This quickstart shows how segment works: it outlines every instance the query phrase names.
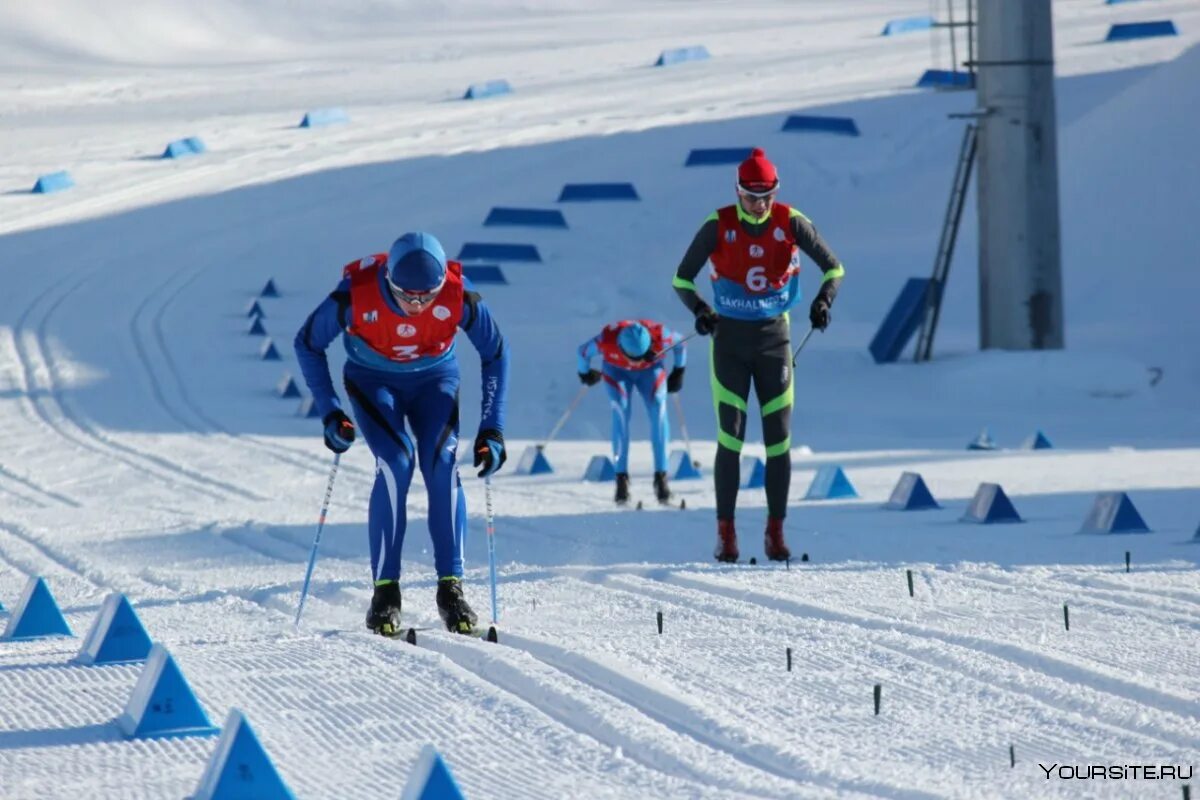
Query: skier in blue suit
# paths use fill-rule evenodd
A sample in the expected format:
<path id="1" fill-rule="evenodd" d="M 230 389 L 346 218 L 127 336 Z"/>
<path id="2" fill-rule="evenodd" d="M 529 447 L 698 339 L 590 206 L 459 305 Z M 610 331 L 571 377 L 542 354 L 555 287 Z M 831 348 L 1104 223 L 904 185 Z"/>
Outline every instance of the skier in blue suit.
<path id="1" fill-rule="evenodd" d="M 630 436 L 629 426 L 634 388 L 641 394 L 649 416 L 654 464 L 654 489 L 659 503 L 670 502 L 670 493 L 667 481 L 667 447 L 670 435 L 666 395 L 681 390 L 686 361 L 686 346 L 681 335 L 652 320 L 621 320 L 606 326 L 599 334 L 581 345 L 578 350 L 578 371 L 581 382 L 589 386 L 604 380 L 612 409 L 612 443 L 616 474 L 615 502 L 621 506 L 629 501 L 628 455 Z M 668 375 L 663 362 L 667 351 L 672 351 L 674 360 L 673 368 Z M 591 368 L 591 359 L 597 356 L 602 358 L 602 372 Z"/>
<path id="2" fill-rule="evenodd" d="M 457 331 L 463 330 L 480 355 L 482 370 L 481 422 L 474 446 L 474 463 L 481 477 L 493 475 L 506 460 L 503 432 L 509 359 L 506 343 L 487 306 L 463 277 L 460 263 L 449 261 L 435 236 L 420 232 L 403 234 L 386 253 L 374 254 L 345 266 L 339 286 L 311 313 L 293 341 L 300 367 L 323 423 L 326 447 L 338 454 L 350 448 L 357 428 L 344 411 L 333 385 L 325 351 L 340 334 L 347 354 L 343 380 L 357 424 L 376 460 L 376 477 L 369 504 L 368 522 L 374 593 L 365 621 L 368 629 L 389 637 L 400 634 L 400 589 L 401 553 L 406 527 L 406 498 L 415 465 L 419 465 L 428 493 L 428 521 L 438 577 L 437 607 L 449 631 L 471 633 L 477 620 L 462 591 L 466 505 L 457 466 L 460 374 L 454 344 Z"/>

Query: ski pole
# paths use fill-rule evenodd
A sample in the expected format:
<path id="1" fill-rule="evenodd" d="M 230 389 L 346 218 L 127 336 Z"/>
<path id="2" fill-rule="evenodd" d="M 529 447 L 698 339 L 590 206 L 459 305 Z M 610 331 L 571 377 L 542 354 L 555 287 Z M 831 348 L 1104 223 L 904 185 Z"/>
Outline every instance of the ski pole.
<path id="1" fill-rule="evenodd" d="M 792 365 L 794 367 L 799 354 L 813 333 L 817 329 L 814 327 L 810 327 L 809 331 L 805 334 L 800 343 L 796 348 L 793 354 Z"/>
<path id="2" fill-rule="evenodd" d="M 679 340 L 679 341 L 666 347 L 650 356 L 649 361 L 656 361 L 664 357 L 669 352 L 675 348 L 700 335 L 698 332 L 694 332 Z"/>
<path id="3" fill-rule="evenodd" d="M 485 479 L 485 494 L 486 528 L 488 546 L 492 621 L 493 626 L 498 624 L 497 579 L 496 573 L 495 536 L 492 496 L 491 476 L 489 474 Z"/>
<path id="4" fill-rule="evenodd" d="M 690 450 L 690 439 L 685 422 L 683 408 L 678 393 L 674 393 L 673 396 L 679 418 L 680 430 L 684 440 L 689 459 L 691 457 Z"/>
<path id="5" fill-rule="evenodd" d="M 547 437 L 537 448 L 541 450 L 552 441 L 561 429 L 584 396 L 590 387 L 586 385 L 581 387 L 579 391 L 555 425 Z"/>
<path id="6" fill-rule="evenodd" d="M 321 536 L 331 499 L 332 492 L 342 453 L 335 453 L 333 462 L 320 511 L 316 532 L 310 553 L 295 620 L 293 625 L 298 628 L 310 585 L 311 578 L 314 568 Z"/>

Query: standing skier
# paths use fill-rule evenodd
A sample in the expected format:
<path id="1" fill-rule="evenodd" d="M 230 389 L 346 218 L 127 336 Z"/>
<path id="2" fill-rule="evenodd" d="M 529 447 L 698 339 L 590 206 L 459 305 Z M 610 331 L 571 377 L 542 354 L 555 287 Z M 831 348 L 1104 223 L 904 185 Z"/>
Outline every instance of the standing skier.
<path id="1" fill-rule="evenodd" d="M 406 495 L 418 462 L 428 492 L 428 523 L 439 581 L 436 598 L 439 614 L 450 631 L 471 633 L 477 618 L 462 594 L 466 502 L 457 468 L 459 371 L 454 338 L 461 328 L 481 356 L 483 390 L 480 428 L 474 444 L 474 463 L 481 477 L 495 473 L 506 460 L 503 432 L 508 364 L 507 346 L 486 305 L 464 280 L 459 263 L 447 260 L 440 242 L 429 233 L 408 233 L 396 240 L 388 253 L 372 255 L 347 265 L 335 290 L 311 313 L 293 342 L 303 375 L 323 421 L 325 445 L 336 454 L 348 450 L 355 438 L 355 426 L 345 412 L 333 386 L 325 350 L 341 334 L 347 355 L 343 379 L 357 422 L 376 461 L 376 476 L 369 503 L 368 522 L 374 593 L 365 621 L 369 630 L 392 637 L 400 632 L 401 595 L 399 585 L 401 553 L 406 527 Z"/>
<path id="2" fill-rule="evenodd" d="M 824 274 L 808 315 L 813 328 L 824 332 L 830 321 L 830 309 L 845 271 L 842 265 L 808 218 L 795 209 L 774 200 L 780 184 L 775 167 L 758 147 L 738 168 L 736 188 L 739 202 L 710 214 L 693 239 L 676 272 L 673 285 L 682 302 L 694 313 L 697 333 L 713 336 L 711 359 L 713 399 L 718 421 L 718 449 L 714 468 L 718 538 L 715 556 L 719 561 L 736 562 L 739 556 L 734 519 L 739 482 L 739 462 L 747 420 L 749 393 L 752 381 L 761 411 L 766 457 L 765 483 L 768 505 L 768 519 L 765 532 L 765 553 L 771 561 L 791 558 L 783 530 L 791 474 L 790 429 L 793 389 L 788 310 L 802 299 L 799 275 L 801 251 L 810 257 Z M 694 280 L 706 262 L 710 261 L 714 310 L 698 295 Z"/>
<path id="3" fill-rule="evenodd" d="M 629 501 L 628 455 L 630 436 L 629 426 L 634 388 L 641 394 L 649 416 L 654 463 L 654 487 L 657 500 L 665 504 L 671 500 L 667 479 L 667 446 L 669 439 L 669 424 L 666 406 L 666 394 L 678 392 L 682 387 L 686 358 L 686 348 L 680 335 L 651 320 L 624 320 L 606 326 L 598 335 L 582 344 L 578 350 L 578 371 L 581 382 L 589 386 L 604 380 L 612 408 L 612 443 L 616 474 L 615 502 L 622 505 Z M 662 360 L 669 348 L 673 353 L 673 369 L 667 373 Z M 602 358 L 602 372 L 591 368 L 591 359 L 598 355 Z"/>

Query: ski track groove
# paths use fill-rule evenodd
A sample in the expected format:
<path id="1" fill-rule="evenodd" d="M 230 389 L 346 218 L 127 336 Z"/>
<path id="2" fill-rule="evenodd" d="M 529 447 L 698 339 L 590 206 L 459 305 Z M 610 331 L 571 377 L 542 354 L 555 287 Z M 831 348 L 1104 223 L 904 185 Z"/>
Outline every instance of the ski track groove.
<path id="1" fill-rule="evenodd" d="M 0 476 L 42 496 L 59 504 L 75 508 L 80 508 L 80 503 L 68 496 L 44 487 L 27 478 L 13 472 L 0 465 Z M 42 509 L 48 507 L 36 498 L 26 500 Z M 12 495 L 21 496 L 7 487 L 0 487 Z"/>
<path id="2" fill-rule="evenodd" d="M 900 632 L 923 640 L 985 654 L 1047 676 L 1109 694 L 1137 704 L 1142 704 L 1181 718 L 1200 716 L 1200 701 L 1179 696 L 1066 660 L 1052 653 L 1031 651 L 1023 645 L 992 640 L 984 637 L 939 630 L 915 623 L 860 613 L 832 609 L 810 603 L 738 588 L 729 587 L 701 579 L 691 578 L 675 574 L 673 570 L 653 568 L 632 573 L 673 586 L 711 593 L 748 602 L 800 616 L 847 624 L 868 630 Z"/>
<path id="3" fill-rule="evenodd" d="M 740 753 L 737 744 L 703 732 L 704 721 L 681 721 L 689 716 L 697 716 L 695 711 L 668 713 L 659 708 L 651 710 L 631 700 L 608 682 L 591 677 L 586 669 L 573 668 L 543 651 L 553 646 L 502 630 L 499 645 L 486 642 L 441 631 L 438 622 L 422 621 L 421 626 L 434 629 L 417 633 L 418 646 L 439 652 L 459 667 L 475 675 L 504 692 L 526 702 L 560 724 L 607 747 L 619 747 L 626 757 L 654 771 L 757 797 L 791 797 L 795 789 L 764 792 L 764 787 L 732 782 L 724 772 L 688 762 L 674 752 L 661 750 L 659 741 L 638 741 L 633 734 L 620 731 L 608 722 L 595 700 L 585 701 L 570 690 L 570 683 L 580 684 L 621 707 L 632 709 L 640 718 L 691 741 L 694 745 L 732 761 L 739 767 L 766 774 L 770 779 L 830 788 L 844 787 L 845 782 L 826 783 L 816 776 L 791 774 L 766 760 Z M 524 652 L 568 685 L 561 688 L 551 687 L 544 678 L 517 664 L 512 656 Z M 633 694 L 638 694 L 635 680 L 619 676 L 620 682 L 632 684 Z M 658 705 L 669 705 L 677 701 L 660 695 Z M 919 793 L 901 796 L 925 798 L 930 796 Z M 878 794 L 877 788 L 866 796 L 897 796 Z M 581 722 L 580 716 L 594 719 L 589 722 Z M 397 646 L 408 646 L 401 640 L 397 640 Z M 579 655 L 581 661 L 591 661 Z M 647 748 L 657 751 L 647 754 Z"/>
<path id="4" fill-rule="evenodd" d="M 137 322 L 153 295 L 148 296 L 138 308 L 130 325 L 132 335 L 143 365 L 150 377 L 156 397 L 164 408 L 184 429 L 199 433 L 217 432 L 243 445 L 247 444 L 276 461 L 317 474 L 326 474 L 328 465 L 312 456 L 262 441 L 250 435 L 236 435 L 205 412 L 193 401 L 177 363 L 168 345 L 163 328 L 163 320 L 167 311 L 183 291 L 203 273 L 203 268 L 196 268 L 162 299 L 151 319 L 150 328 L 153 339 L 180 401 L 200 424 L 186 420 L 178 411 L 169 405 L 153 368 L 143 337 L 138 331 Z M 369 474 L 360 468 L 343 465 L 344 470 L 362 477 Z M 184 272 L 179 270 L 158 288 L 162 289 Z"/>
<path id="5" fill-rule="evenodd" d="M 66 572 L 71 576 L 103 591 L 112 590 L 112 583 L 79 560 L 65 556 L 49 546 L 22 526 L 7 520 L 0 520 L 0 531 L 21 543 L 27 548 L 35 552 L 39 558 Z M 29 577 L 46 575 L 45 571 L 36 562 L 15 556 L 10 551 L 0 548 L 0 556 Z"/>
<path id="6" fill-rule="evenodd" d="M 953 572 L 947 574 L 951 580 L 963 580 L 1014 594 L 1028 595 L 1033 594 L 1051 599 L 1055 605 L 1065 602 L 1077 602 L 1118 615 L 1126 614 L 1132 611 L 1166 624 L 1187 627 L 1200 632 L 1200 613 L 1179 610 L 1171 605 L 1146 601 L 1171 599 L 1149 592 L 1141 593 L 1142 602 L 1121 600 L 1123 595 L 1137 593 L 1129 592 L 1127 587 L 1112 587 L 1112 591 L 1085 586 L 1052 578 L 1062 589 L 1052 589 L 1030 583 L 1022 583 L 1002 575 L 984 575 Z"/>
<path id="7" fill-rule="evenodd" d="M 1196 748 L 1196 741 L 1166 731 L 1144 732 L 1095 716 L 1099 704 L 1080 700 L 1065 705 L 1052 691 L 1030 686 L 1011 679 L 1003 669 L 986 669 L 962 657 L 962 648 L 956 647 L 931 655 L 915 646 L 873 638 L 871 646 L 920 662 L 938 672 L 969 680 L 986 689 L 1001 688 L 1076 721 L 1082 721 L 1121 736 L 1140 738 L 1160 746 L 1187 750 Z M 648 576 L 639 571 L 613 575 L 601 573 L 594 578 L 590 572 L 571 576 L 610 590 L 647 598 L 676 607 L 687 602 L 677 594 L 668 590 L 656 591 L 619 582 L 615 585 L 610 578 L 637 577 L 661 583 L 668 583 Z M 728 610 L 711 605 L 711 595 L 706 597 L 706 590 L 679 586 L 697 594 L 696 602 L 710 601 L 704 612 L 742 621 L 745 617 L 731 615 Z M 747 607 L 755 613 L 761 613 L 762 605 L 730 592 L 724 597 Z M 924 697 L 931 701 L 938 699 L 922 688 L 909 685 L 905 691 L 909 697 Z M 822 661 L 820 654 L 809 651 L 801 657 L 814 664 Z M 825 660 L 824 667 L 845 666 L 840 660 Z M 946 667 L 946 658 L 953 659 L 956 665 L 953 669 Z M 988 651 L 968 651 L 979 655 L 992 656 Z M 789 614 L 786 610 L 767 605 L 778 613 Z M 841 700 L 842 694 L 830 694 L 832 700 Z M 699 605 L 686 605 L 694 611 Z"/>
<path id="8" fill-rule="evenodd" d="M 50 286 L 32 301 L 17 320 L 13 331 L 14 352 L 19 362 L 24 384 L 24 397 L 33 413 L 46 427 L 60 438 L 82 450 L 121 462 L 130 468 L 171 488 L 192 491 L 221 501 L 226 497 L 205 487 L 186 486 L 178 482 L 181 472 L 169 478 L 122 452 L 120 448 L 109 445 L 97 435 L 81 425 L 61 402 L 52 365 L 44 348 L 45 323 L 56 307 L 87 278 L 82 278 L 58 297 L 47 311 L 33 336 L 34 349 L 30 351 L 28 342 L 22 343 L 30 315 L 46 296 L 62 287 Z M 36 376 L 35 353 L 37 361 L 45 367 L 48 387 L 40 390 Z M 58 421 L 46 405 L 54 406 L 62 417 Z M 69 430 L 68 426 L 74 427 L 76 431 Z"/>

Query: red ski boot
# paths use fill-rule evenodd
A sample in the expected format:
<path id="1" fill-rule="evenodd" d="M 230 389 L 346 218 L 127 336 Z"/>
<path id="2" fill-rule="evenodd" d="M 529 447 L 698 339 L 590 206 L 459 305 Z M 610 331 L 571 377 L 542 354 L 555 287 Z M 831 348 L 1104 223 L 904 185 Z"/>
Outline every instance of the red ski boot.
<path id="1" fill-rule="evenodd" d="M 733 563 L 737 562 L 739 555 L 736 532 L 733 519 L 718 519 L 718 539 L 714 554 L 717 560 L 722 562 Z"/>
<path id="2" fill-rule="evenodd" d="M 786 561 L 790 559 L 790 551 L 784 540 L 783 519 L 768 518 L 765 533 L 764 546 L 767 559 L 774 561 Z"/>

